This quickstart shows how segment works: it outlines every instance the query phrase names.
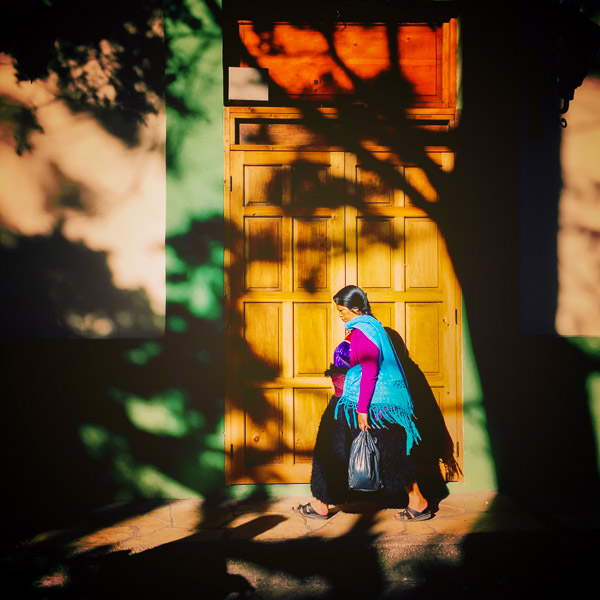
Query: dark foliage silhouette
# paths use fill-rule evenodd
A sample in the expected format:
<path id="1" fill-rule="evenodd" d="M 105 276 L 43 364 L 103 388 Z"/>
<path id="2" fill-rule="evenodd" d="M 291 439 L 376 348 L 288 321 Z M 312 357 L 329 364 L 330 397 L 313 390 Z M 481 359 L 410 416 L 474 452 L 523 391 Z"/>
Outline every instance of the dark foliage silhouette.
<path id="1" fill-rule="evenodd" d="M 89 249 L 82 243 L 75 243 L 65 239 L 60 222 L 51 235 L 27 236 L 4 233 L 5 243 L 0 246 L 0 267 L 5 291 L 0 299 L 0 338 L 60 338 L 154 336 L 161 319 L 155 315 L 143 290 L 131 291 L 118 289 L 113 285 L 112 274 L 108 266 L 106 253 Z"/>
<path id="2" fill-rule="evenodd" d="M 100 3 L 88 3 L 84 6 L 73 0 L 30 0 L 17 6 L 4 8 L 0 25 L 0 51 L 15 57 L 18 80 L 46 79 L 51 73 L 57 77 L 61 98 L 74 113 L 89 111 L 111 133 L 131 145 L 138 142 L 138 125 L 143 122 L 148 114 L 155 113 L 160 109 L 164 95 L 165 49 L 162 28 L 162 5 L 155 0 L 137 0 L 123 3 L 112 0 Z M 95 61 L 95 68 L 90 72 L 90 61 Z"/>

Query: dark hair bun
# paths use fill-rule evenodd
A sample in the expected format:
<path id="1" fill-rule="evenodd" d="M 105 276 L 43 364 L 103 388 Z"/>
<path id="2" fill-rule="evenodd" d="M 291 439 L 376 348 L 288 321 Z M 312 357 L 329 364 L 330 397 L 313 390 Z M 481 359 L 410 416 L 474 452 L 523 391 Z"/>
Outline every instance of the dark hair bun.
<path id="1" fill-rule="evenodd" d="M 334 301 L 337 305 L 344 306 L 349 309 L 358 309 L 363 314 L 372 315 L 370 305 L 366 293 L 359 287 L 354 285 L 350 285 L 344 287 L 335 294 L 333 298 Z"/>

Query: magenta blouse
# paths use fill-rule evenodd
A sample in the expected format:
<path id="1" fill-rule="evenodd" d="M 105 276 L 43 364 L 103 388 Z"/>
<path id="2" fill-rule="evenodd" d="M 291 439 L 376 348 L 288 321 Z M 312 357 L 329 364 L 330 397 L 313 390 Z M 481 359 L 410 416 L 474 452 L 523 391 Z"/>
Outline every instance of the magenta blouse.
<path id="1" fill-rule="evenodd" d="M 337 367 L 361 365 L 362 372 L 361 377 L 357 410 L 361 413 L 366 413 L 373 394 L 379 371 L 379 349 L 362 331 L 356 329 L 351 331 L 342 343 L 338 345 L 334 353 L 334 363 Z M 338 397 L 342 395 L 344 375 L 332 375 L 335 393 Z"/>

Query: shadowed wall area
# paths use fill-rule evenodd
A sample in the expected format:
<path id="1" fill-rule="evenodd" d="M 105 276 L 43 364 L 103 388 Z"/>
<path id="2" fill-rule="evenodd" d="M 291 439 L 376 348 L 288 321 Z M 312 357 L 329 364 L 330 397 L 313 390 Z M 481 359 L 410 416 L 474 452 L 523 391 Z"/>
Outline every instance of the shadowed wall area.
<path id="1" fill-rule="evenodd" d="M 222 485 L 223 448 L 218 433 L 222 417 L 222 350 L 219 299 L 222 294 L 222 220 L 211 215 L 211 187 L 192 202 L 183 192 L 176 193 L 170 209 L 168 283 L 171 298 L 166 327 L 165 220 L 165 58 L 176 73 L 187 60 L 195 80 L 200 57 L 190 56 L 172 41 L 172 52 L 165 47 L 161 2 L 105 3 L 100 10 L 82 11 L 78 3 L 58 0 L 3 7 L 1 50 L 2 187 L 0 193 L 0 258 L 3 281 L 1 328 L 4 394 L 13 415 L 3 423 L 3 448 L 17 456 L 7 473 L 13 492 L 4 499 L 14 517 L 6 537 L 37 527 L 47 519 L 101 503 L 136 497 L 194 496 Z M 177 115 L 201 123 L 211 99 L 186 107 L 174 100 L 181 90 L 175 89 L 168 94 L 170 104 L 178 107 L 171 123 L 176 131 Z M 208 70 L 219 73 L 220 35 L 205 34 L 206 44 L 216 48 L 216 68 L 209 63 Z M 189 13 L 187 8 L 175 7 L 168 22 L 176 31 Z M 196 221 L 193 245 L 179 241 Z M 182 155 L 167 151 L 172 167 Z M 203 18 L 189 19 L 200 30 Z M 213 391 L 201 395 L 202 386 Z M 186 360 L 185 339 L 190 341 Z"/>
<path id="2" fill-rule="evenodd" d="M 549 53 L 552 47 L 552 25 L 539 22 L 535 5 L 518 11 L 519 17 L 512 26 L 493 27 L 488 10 L 467 11 L 464 16 L 463 93 L 464 107 L 456 171 L 462 192 L 461 277 L 474 348 L 483 389 L 485 409 L 499 488 L 521 499 L 556 503 L 566 502 L 565 484 L 585 502 L 593 502 L 598 492 L 598 469 L 595 438 L 589 410 L 587 379 L 598 367 L 598 357 L 584 352 L 568 340 L 551 334 L 539 324 L 555 321 L 557 288 L 556 245 L 558 205 L 561 184 L 559 115 L 549 79 L 553 66 Z M 473 26 L 486 14 L 489 19 L 484 27 Z M 492 114 L 503 115 L 499 121 Z"/>
<path id="3" fill-rule="evenodd" d="M 460 18 L 462 105 L 459 129 L 427 138 L 413 128 L 403 110 L 410 102 L 410 88 L 397 71 L 356 87 L 367 108 L 356 109 L 351 97 L 339 102 L 341 128 L 333 132 L 309 103 L 289 97 L 271 81 L 281 101 L 302 110 L 306 122 L 318 136 L 337 137 L 344 149 L 359 153 L 383 182 L 407 190 L 427 211 L 441 229 L 461 285 L 490 446 L 490 470 L 494 470 L 498 489 L 518 503 L 535 507 L 585 505 L 598 501 L 598 450 L 592 415 L 600 357 L 596 345 L 535 332 L 555 317 L 557 304 L 556 239 L 561 176 L 561 127 L 554 82 L 555 23 L 539 18 L 546 8 L 544 3 L 496 5 L 468 1 L 455 3 L 348 2 L 348 12 L 379 11 L 378 20 L 392 20 L 416 7 L 429 17 L 443 3 Z M 12 515 L 4 544 L 80 517 L 89 509 L 122 500 L 200 497 L 216 503 L 239 492 L 225 485 L 224 417 L 225 413 L 225 326 L 239 323 L 240 316 L 223 314 L 223 158 L 221 50 L 223 14 L 217 2 L 164 3 L 166 68 L 156 48 L 137 47 L 140 38 L 114 40 L 138 56 L 125 69 L 118 92 L 134 99 L 135 116 L 104 106 L 90 93 L 91 106 L 69 104 L 133 149 L 140 143 L 133 122 L 144 122 L 154 111 L 137 92 L 140 75 L 135 66 L 145 57 L 166 69 L 168 200 L 166 222 L 166 310 L 164 335 L 148 339 L 2 339 L 2 386 L 5 411 L 2 421 L 6 514 Z M 30 311 L 39 322 L 57 324 L 56 307 L 70 302 L 106 319 L 99 311 L 125 312 L 123 331 L 151 321 L 156 315 L 147 293 L 118 286 L 103 250 L 69 238 L 59 217 L 43 231 L 2 232 L 2 277 L 14 286 L 16 302 L 3 308 L 2 324 L 17 337 L 24 333 L 15 317 Z M 366 566 L 372 590 L 381 592 L 378 569 L 370 552 L 362 549 L 372 539 L 367 516 L 353 533 L 359 558 L 349 557 L 345 572 L 316 560 L 340 547 L 311 541 L 268 549 L 232 544 L 222 552 L 295 573 L 324 573 L 334 584 L 333 597 L 350 597 L 345 573 Z M 377 121 L 386 125 L 379 132 L 399 154 L 408 153 L 423 168 L 440 199 L 435 206 L 360 145 L 358 125 Z M 156 564 L 182 567 L 197 586 L 194 568 L 179 559 L 190 555 L 183 542 L 132 560 L 121 554 L 107 558 L 102 564 L 116 581 L 128 570 L 153 571 Z M 58 90 L 90 89 L 63 66 L 81 57 L 53 54 L 48 64 L 34 67 L 5 44 L 0 49 L 17 60 L 21 79 L 56 74 Z M 565 535 L 558 555 L 528 564 L 549 589 L 553 570 L 578 564 L 580 537 Z M 115 20 L 76 21 L 73 48 L 101 45 L 124 8 L 117 3 L 105 3 Z M 476 535 L 465 544 L 466 568 L 478 573 L 505 559 L 515 546 L 505 539 L 487 554 Z M 414 592 L 460 597 L 465 573 L 428 572 L 430 586 Z M 339 23 L 340 15 L 318 4 L 304 3 L 298 24 L 328 32 Z M 427 161 L 423 149 L 431 140 L 454 148 L 457 159 L 451 176 Z M 37 128 L 34 115 L 20 122 L 12 115 L 13 145 L 25 154 Z M 518 562 L 547 547 L 547 538 L 532 535 L 511 563 L 530 593 L 532 587 Z M 85 196 L 80 185 L 61 175 L 67 193 L 61 200 L 79 210 Z M 95 582 L 103 592 L 94 557 L 81 564 L 80 590 Z M 315 197 L 320 208 L 348 200 L 325 186 Z M 216 552 L 207 563 L 221 583 L 226 580 L 225 556 Z M 47 255 L 63 258 L 60 281 L 48 278 Z M 250 362 L 269 375 L 271 365 L 239 341 Z M 228 20 L 243 13 L 240 3 L 226 4 Z M 39 3 L 68 10 L 78 11 L 66 1 Z M 268 495 L 274 490 L 250 486 L 246 492 Z M 153 92 L 161 92 L 162 81 L 151 79 Z M 62 328 L 47 337 L 69 337 Z M 455 587 L 439 589 L 439 578 Z M 141 503 L 132 513 L 150 510 Z M 472 476 L 465 458 L 465 478 Z M 146 11 L 156 5 L 140 3 Z"/>
<path id="4" fill-rule="evenodd" d="M 35 1 L 3 8 L 0 48 L 0 251 L 3 266 L 3 280 L 1 337 L 18 338 L 150 337 L 163 334 L 165 307 L 165 173 L 164 45 L 161 9 L 156 2 L 140 3 L 137 11 L 108 3 L 95 19 L 83 18 L 69 1 L 43 2 Z"/>

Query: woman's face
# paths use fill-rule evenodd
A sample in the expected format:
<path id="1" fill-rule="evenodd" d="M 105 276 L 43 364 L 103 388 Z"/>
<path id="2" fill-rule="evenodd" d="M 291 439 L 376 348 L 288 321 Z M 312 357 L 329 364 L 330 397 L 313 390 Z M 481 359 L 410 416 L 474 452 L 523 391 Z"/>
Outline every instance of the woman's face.
<path id="1" fill-rule="evenodd" d="M 360 309 L 356 308 L 350 309 L 344 306 L 336 304 L 336 308 L 342 321 L 345 323 L 351 320 L 356 317 L 361 315 Z"/>

